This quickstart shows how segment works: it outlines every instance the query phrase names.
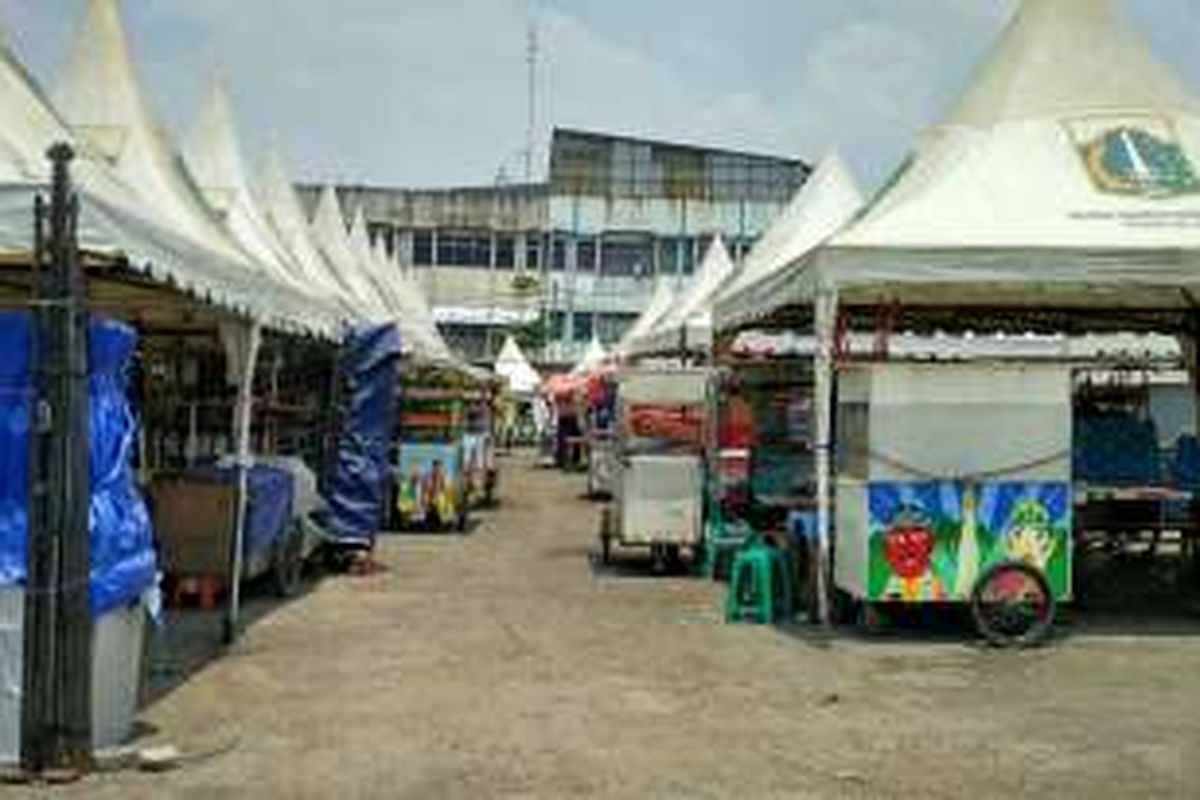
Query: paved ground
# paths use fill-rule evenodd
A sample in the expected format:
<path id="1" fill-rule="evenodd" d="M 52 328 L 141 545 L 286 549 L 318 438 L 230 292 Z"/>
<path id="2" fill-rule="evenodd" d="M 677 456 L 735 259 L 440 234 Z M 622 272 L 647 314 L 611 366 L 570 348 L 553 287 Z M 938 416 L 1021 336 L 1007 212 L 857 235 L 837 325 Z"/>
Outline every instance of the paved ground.
<path id="1" fill-rule="evenodd" d="M 53 793 L 58 797 L 305 798 L 721 798 L 1200 797 L 1200 624 L 1076 632 L 1037 652 L 1001 653 L 980 649 L 958 636 L 824 639 L 804 632 L 723 625 L 717 612 L 722 588 L 704 581 L 593 573 L 588 560 L 599 509 L 579 498 L 583 479 L 542 471 L 510 458 L 501 505 L 467 538 L 388 538 L 381 551 L 390 570 L 368 578 L 327 579 L 305 597 L 260 617 L 233 652 L 190 675 L 144 713 L 151 740 L 168 741 L 203 757 L 168 775 L 116 774 Z"/>

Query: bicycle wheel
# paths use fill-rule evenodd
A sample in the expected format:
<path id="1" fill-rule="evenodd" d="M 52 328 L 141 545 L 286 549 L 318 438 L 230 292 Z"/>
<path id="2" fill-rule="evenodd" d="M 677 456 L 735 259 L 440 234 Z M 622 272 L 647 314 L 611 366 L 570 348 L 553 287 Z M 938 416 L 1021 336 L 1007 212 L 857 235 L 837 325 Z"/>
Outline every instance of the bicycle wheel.
<path id="1" fill-rule="evenodd" d="M 988 642 L 997 647 L 1028 647 L 1037 645 L 1046 639 L 1052 629 L 1056 608 L 1056 601 L 1046 578 L 1041 571 L 1024 562 L 1005 562 L 996 565 L 986 571 L 977 582 L 972 593 L 971 610 L 977 629 Z"/>

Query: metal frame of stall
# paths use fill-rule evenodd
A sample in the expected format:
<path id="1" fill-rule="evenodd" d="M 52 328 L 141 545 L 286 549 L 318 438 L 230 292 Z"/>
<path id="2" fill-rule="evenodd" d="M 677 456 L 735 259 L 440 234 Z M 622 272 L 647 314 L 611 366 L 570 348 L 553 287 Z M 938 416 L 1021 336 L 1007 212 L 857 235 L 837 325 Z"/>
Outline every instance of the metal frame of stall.
<path id="1" fill-rule="evenodd" d="M 807 328 L 815 332 L 814 379 L 814 420 L 816 439 L 817 526 L 815 540 L 819 567 L 816 572 L 819 618 L 828 621 L 846 617 L 847 609 L 838 604 L 835 589 L 844 588 L 844 575 L 839 579 L 838 538 L 833 535 L 836 491 L 834 454 L 845 459 L 834 438 L 839 375 L 844 365 L 851 370 L 869 368 L 872 362 L 888 365 L 887 338 L 894 329 L 935 334 L 984 330 L 1025 334 L 1030 331 L 1065 332 L 1141 331 L 1172 334 L 1194 339 L 1200 331 L 1200 314 L 1176 309 L 1111 309 L 1044 308 L 1018 309 L 1003 307 L 902 307 L 894 302 L 839 304 L 836 292 L 820 291 L 812 307 L 794 304 L 775 312 L 765 324 L 795 331 Z M 1036 559 L 1018 554 L 1000 566 L 1033 567 L 1024 577 L 1026 590 L 1050 596 L 1053 602 L 1072 599 L 1071 582 L 1049 581 Z M 976 570 L 973 586 L 959 585 L 927 597 L 919 593 L 910 599 L 920 602 L 973 602 L 986 595 L 997 576 L 989 569 Z M 878 350 L 867 358 L 852 359 L 848 344 L 851 330 L 875 330 Z M 1050 524 L 1070 526 L 1072 543 L 1078 534 L 1073 517 L 1087 498 L 1078 494 L 1068 466 L 1063 480 L 1069 487 L 1065 524 L 1060 518 Z M 1191 517 L 1197 514 L 1195 496 L 1172 495 L 1188 505 Z M 913 474 L 912 465 L 893 468 L 910 471 L 909 478 L 932 482 L 939 476 Z M 1029 635 L 1035 639 L 1045 635 L 1052 620 L 1045 620 Z M 1195 559 L 1195 544 L 1183 547 L 1183 556 Z M 1200 368 L 1193 348 L 1191 370 Z M 964 476 L 941 476 L 952 484 Z M 867 600 L 870 592 L 857 592 L 856 599 Z M 1064 425 L 1068 434 L 1071 426 L 1069 411 Z M 942 370 L 954 369 L 954 364 L 940 364 Z M 857 617 L 871 623 L 871 614 Z M 1072 568 L 1069 559 L 1064 571 L 1069 574 Z M 1040 518 L 1036 523 L 1044 527 L 1047 520 Z"/>

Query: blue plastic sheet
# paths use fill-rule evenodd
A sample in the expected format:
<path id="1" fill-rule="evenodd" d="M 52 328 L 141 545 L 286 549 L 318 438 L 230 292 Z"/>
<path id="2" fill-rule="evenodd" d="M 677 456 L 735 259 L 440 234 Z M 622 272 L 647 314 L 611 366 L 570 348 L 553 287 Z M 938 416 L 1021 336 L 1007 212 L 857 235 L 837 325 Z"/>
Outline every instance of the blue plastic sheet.
<path id="1" fill-rule="evenodd" d="M 91 558 L 91 602 L 93 613 L 98 616 L 138 598 L 156 580 L 157 568 L 150 517 L 134 481 L 130 462 L 136 429 L 127 392 L 127 369 L 137 340 L 131 328 L 112 321 L 94 319 L 89 328 L 89 424 L 90 496 L 89 515 Z M 30 367 L 30 317 L 24 313 L 0 313 L 0 555 L 0 585 L 24 584 L 26 572 L 29 419 L 32 390 Z"/>
<path id="2" fill-rule="evenodd" d="M 344 406 L 336 461 L 326 492 L 329 499 L 329 529 L 334 542 L 355 546 L 370 546 L 379 530 L 390 484 L 390 451 L 396 416 L 396 400 L 400 353 L 400 336 L 395 325 L 358 327 L 351 330 L 344 341 L 340 362 Z"/>
<path id="3" fill-rule="evenodd" d="M 274 544 L 287 530 L 293 515 L 294 477 L 287 471 L 263 465 L 255 465 L 247 471 L 248 498 L 242 551 L 245 559 L 255 558 L 270 550 Z M 188 477 L 226 485 L 235 485 L 237 481 L 237 470 L 233 467 L 220 467 L 213 465 L 197 467 L 188 471 Z"/>

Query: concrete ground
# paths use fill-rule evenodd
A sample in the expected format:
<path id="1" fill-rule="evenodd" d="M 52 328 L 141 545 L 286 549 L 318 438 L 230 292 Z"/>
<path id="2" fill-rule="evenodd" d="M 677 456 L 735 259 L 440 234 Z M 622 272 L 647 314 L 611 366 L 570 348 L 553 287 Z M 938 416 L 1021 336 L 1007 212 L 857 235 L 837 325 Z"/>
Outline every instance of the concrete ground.
<path id="1" fill-rule="evenodd" d="M 516 457 L 503 460 L 503 503 L 467 537 L 386 538 L 379 554 L 389 569 L 371 577 L 326 579 L 305 596 L 261 615 L 232 652 L 197 669 L 198 661 L 155 667 L 162 696 L 145 711 L 146 742 L 172 742 L 192 757 L 184 767 L 166 774 L 117 773 L 51 792 L 52 797 L 139 798 L 622 798 L 1096 798 L 1200 797 L 1200 621 L 1079 628 L 1032 652 L 997 652 L 977 647 L 961 629 L 947 636 L 823 637 L 807 631 L 723 625 L 719 612 L 724 587 L 696 578 L 650 578 L 635 569 L 598 573 L 589 563 L 600 507 L 582 500 L 583 478 L 542 471 Z"/>

